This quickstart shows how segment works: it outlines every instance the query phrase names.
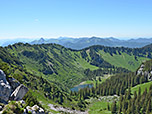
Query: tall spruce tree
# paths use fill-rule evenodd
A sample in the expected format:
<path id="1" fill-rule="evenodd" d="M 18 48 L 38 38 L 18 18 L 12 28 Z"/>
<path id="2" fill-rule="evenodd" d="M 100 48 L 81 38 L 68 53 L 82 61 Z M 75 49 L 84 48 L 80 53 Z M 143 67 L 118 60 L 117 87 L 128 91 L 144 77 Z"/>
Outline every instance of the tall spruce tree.
<path id="1" fill-rule="evenodd" d="M 115 100 L 112 104 L 111 109 L 112 114 L 116 114 L 117 113 L 117 109 L 116 102 Z"/>

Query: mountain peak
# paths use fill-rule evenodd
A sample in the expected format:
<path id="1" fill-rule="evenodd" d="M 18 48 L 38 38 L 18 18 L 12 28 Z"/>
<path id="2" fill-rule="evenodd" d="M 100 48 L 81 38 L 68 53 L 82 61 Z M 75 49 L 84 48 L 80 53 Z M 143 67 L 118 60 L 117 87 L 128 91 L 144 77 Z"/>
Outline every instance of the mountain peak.
<path id="1" fill-rule="evenodd" d="M 43 42 L 46 40 L 43 38 L 44 37 L 40 38 L 40 40 L 38 41 Z"/>

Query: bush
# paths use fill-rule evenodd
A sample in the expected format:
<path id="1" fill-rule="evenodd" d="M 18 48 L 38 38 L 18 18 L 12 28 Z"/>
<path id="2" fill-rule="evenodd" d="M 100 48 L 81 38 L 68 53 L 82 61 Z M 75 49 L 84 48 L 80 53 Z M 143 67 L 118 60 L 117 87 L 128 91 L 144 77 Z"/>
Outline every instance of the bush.
<path id="1" fill-rule="evenodd" d="M 19 114 L 23 113 L 24 109 L 22 108 L 20 104 L 14 101 L 12 101 L 7 105 L 6 105 L 4 109 L 2 114 Z"/>

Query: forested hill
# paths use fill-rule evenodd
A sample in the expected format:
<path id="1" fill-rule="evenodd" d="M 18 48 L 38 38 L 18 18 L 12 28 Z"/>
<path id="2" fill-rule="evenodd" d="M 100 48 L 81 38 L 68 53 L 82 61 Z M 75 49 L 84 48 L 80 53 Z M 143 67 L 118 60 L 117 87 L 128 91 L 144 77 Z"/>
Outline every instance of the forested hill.
<path id="1" fill-rule="evenodd" d="M 104 98 L 106 98 L 102 101 L 101 99 L 100 103 L 104 105 L 105 101 L 107 102 L 107 109 L 105 107 L 105 110 L 112 111 L 110 112 L 113 114 L 137 114 L 151 114 L 152 112 L 152 60 L 148 60 L 150 61 L 143 62 L 139 68 L 136 73 L 130 72 L 132 73 L 126 73 L 116 74 L 116 75 L 111 77 L 105 81 L 101 83 L 96 83 L 96 86 L 91 88 L 85 88 L 80 90 L 76 95 L 81 97 L 79 98 L 85 100 L 93 96 L 94 97 L 101 98 L 98 96 L 104 96 L 103 99 Z M 108 99 L 107 101 L 105 99 L 108 97 L 105 97 L 106 96 L 114 96 L 112 95 L 116 96 L 118 95 L 119 96 L 119 100 L 113 100 L 113 104 L 112 102 L 111 107 L 108 105 L 111 103 Z M 99 113 L 103 111 L 104 111 L 104 109 L 102 109 Z"/>
<path id="2" fill-rule="evenodd" d="M 39 100 L 39 96 L 42 101 L 43 99 L 43 106 L 46 101 L 48 101 L 49 102 L 47 98 L 48 96 L 50 101 L 50 99 L 52 99 L 57 103 L 61 103 L 61 96 L 67 96 L 65 97 L 69 99 L 67 101 L 71 100 L 71 98 L 69 98 L 69 91 L 61 84 L 54 81 L 50 82 L 49 82 L 41 76 L 38 76 L 34 74 L 29 73 L 22 62 L 16 57 L 11 54 L 5 49 L 1 47 L 0 48 L 0 70 L 1 70 L 6 74 L 6 78 L 14 91 L 15 88 L 13 87 L 17 86 L 17 82 L 18 83 L 24 84 L 27 88 L 28 86 L 29 92 L 24 96 L 23 100 L 25 101 L 24 106 L 32 106 L 37 105 L 41 107 L 42 107 L 42 105 Z M 5 113 L 8 113 L 13 114 L 13 112 L 18 114 L 22 112 L 23 112 L 21 105 L 23 106 L 24 105 L 18 102 L 10 101 L 10 104 L 7 104 L 7 101 L 3 102 L 2 96 L 0 98 L 0 105 L 4 110 Z M 4 82 L 3 84 L 3 80 L 1 80 L 1 91 L 2 89 L 1 95 L 3 95 L 3 94 L 7 96 L 6 93 L 6 88 L 3 88 Z M 11 82 L 10 79 L 11 79 L 15 80 Z M 4 107 L 4 103 L 5 104 L 7 108 Z M 74 103 L 75 107 L 77 107 L 76 103 L 75 105 Z M 16 104 L 13 104 L 11 103 L 15 103 Z M 13 108 L 11 107 L 12 105 L 13 107 Z M 1 79 L 3 78 L 2 76 Z"/>
<path id="3" fill-rule="evenodd" d="M 97 46 L 92 46 L 81 50 L 77 50 L 69 49 L 57 44 L 48 44 L 34 45 L 19 43 L 16 44 L 7 46 L 4 50 L 10 53 L 21 61 L 23 66 L 32 74 L 43 77 L 50 81 L 54 81 L 59 82 L 67 86 L 67 87 L 71 87 L 85 80 L 92 79 L 92 78 L 97 76 L 98 75 L 102 76 L 104 74 L 111 74 L 123 72 L 128 72 L 128 70 L 133 71 L 135 71 L 143 61 L 152 58 L 151 54 L 152 50 L 151 50 L 150 46 L 142 48 L 136 48 L 134 49 L 121 47 L 121 48 L 116 47 L 116 48 L 111 47 Z M 87 75 L 89 71 L 94 71 L 93 75 Z"/>
<path id="4" fill-rule="evenodd" d="M 101 96 L 116 95 L 114 94 L 120 95 L 120 99 L 123 98 L 123 100 L 119 102 L 123 107 L 112 108 L 117 104 L 115 102 L 111 105 L 112 113 L 119 112 L 123 112 L 130 111 L 130 106 L 134 106 L 138 104 L 140 106 L 139 109 L 135 109 L 135 111 L 141 111 L 143 108 L 143 112 L 152 110 L 144 106 L 150 107 L 148 100 L 151 99 L 151 89 L 149 93 L 148 93 L 145 101 L 144 104 L 148 104 L 142 106 L 144 94 L 137 99 L 132 97 L 130 91 L 126 91 L 129 87 L 133 87 L 145 83 L 149 81 L 145 74 L 141 75 L 146 72 L 151 73 L 151 61 L 143 62 L 143 61 L 151 58 L 152 44 L 142 48 L 131 49 L 129 48 L 115 48 L 100 46 L 93 46 L 80 50 L 74 50 L 66 48 L 60 45 L 54 44 L 31 45 L 27 44 L 19 43 L 14 45 L 10 45 L 4 48 L 0 47 L 0 67 L 6 74 L 8 79 L 12 77 L 16 79 L 23 84 L 29 88 L 29 92 L 24 98 L 26 104 L 31 106 L 35 104 L 42 105 L 46 108 L 48 108 L 48 103 L 52 102 L 70 108 L 84 111 L 87 107 L 88 103 L 84 100 L 87 99 Z M 104 74 L 116 74 L 101 83 L 97 81 L 95 87 L 91 88 L 87 88 L 83 89 L 78 92 L 70 92 L 68 88 L 70 88 L 75 85 L 83 81 L 95 79 L 100 76 L 100 80 Z M 143 73 L 136 75 L 141 67 L 144 63 Z M 136 104 L 129 104 L 135 99 Z M 130 72 L 130 70 L 135 71 L 138 69 L 137 72 Z M 38 103 L 42 100 L 42 104 Z"/>

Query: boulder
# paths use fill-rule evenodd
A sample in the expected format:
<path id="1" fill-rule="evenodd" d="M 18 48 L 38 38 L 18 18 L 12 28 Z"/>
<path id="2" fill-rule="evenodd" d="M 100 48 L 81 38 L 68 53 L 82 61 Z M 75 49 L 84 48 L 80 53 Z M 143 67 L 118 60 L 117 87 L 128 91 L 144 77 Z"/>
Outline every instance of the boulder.
<path id="1" fill-rule="evenodd" d="M 142 63 L 141 68 L 144 68 L 145 65 L 143 64 Z"/>
<path id="2" fill-rule="evenodd" d="M 45 111 L 40 107 L 36 105 L 35 105 L 32 107 L 28 106 L 27 105 L 26 110 L 24 114 L 28 114 L 30 112 L 33 114 L 45 114 Z"/>
<path id="3" fill-rule="evenodd" d="M 22 100 L 22 99 L 27 92 L 28 92 L 28 88 L 26 87 L 22 84 L 21 85 L 17 87 L 13 93 L 12 93 L 10 98 L 13 100 L 17 100 L 16 101 Z"/>
<path id="4" fill-rule="evenodd" d="M 18 102 L 22 103 L 20 104 L 26 104 L 24 100 L 22 100 Z"/>
<path id="5" fill-rule="evenodd" d="M 137 75 L 143 75 L 143 71 L 142 70 L 138 70 L 137 73 Z"/>
<path id="6" fill-rule="evenodd" d="M 151 70 L 148 76 L 148 80 L 151 81 L 152 81 L 152 72 Z"/>
<path id="7" fill-rule="evenodd" d="M 143 63 L 138 70 L 137 73 L 137 75 L 144 75 L 144 74 L 143 70 L 145 66 L 144 65 Z"/>
<path id="8" fill-rule="evenodd" d="M 147 71 L 144 72 L 144 77 L 147 78 L 149 74 L 149 72 Z"/>
<path id="9" fill-rule="evenodd" d="M 7 102 L 9 99 L 10 94 L 11 95 L 12 90 L 10 85 L 6 79 L 6 77 L 5 73 L 1 70 L 0 71 L 0 98 L 1 102 Z"/>
<path id="10" fill-rule="evenodd" d="M 2 111 L 3 107 L 1 105 L 0 107 L 0 111 Z"/>
<path id="11" fill-rule="evenodd" d="M 19 82 L 15 79 L 13 77 L 9 77 L 8 80 L 13 90 L 15 90 L 20 84 L 20 82 Z"/>

